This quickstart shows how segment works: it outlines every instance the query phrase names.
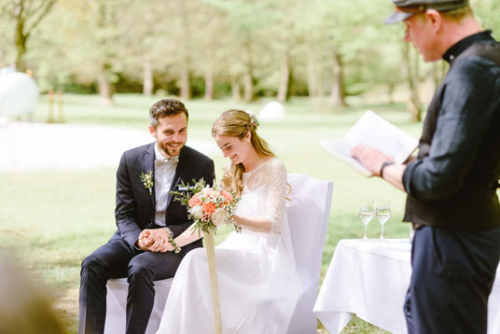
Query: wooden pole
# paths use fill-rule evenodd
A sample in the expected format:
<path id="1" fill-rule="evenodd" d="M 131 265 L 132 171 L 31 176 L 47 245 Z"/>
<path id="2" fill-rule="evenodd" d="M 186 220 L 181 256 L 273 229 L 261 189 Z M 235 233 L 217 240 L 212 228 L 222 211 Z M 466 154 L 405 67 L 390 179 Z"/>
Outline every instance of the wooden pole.
<path id="1" fill-rule="evenodd" d="M 215 331 L 216 334 L 222 334 L 222 327 L 220 305 L 219 293 L 217 272 L 216 269 L 215 248 L 214 243 L 214 231 L 211 230 L 207 233 L 205 233 L 206 248 L 207 254 L 210 282 L 211 291 L 213 304 L 214 315 Z"/>

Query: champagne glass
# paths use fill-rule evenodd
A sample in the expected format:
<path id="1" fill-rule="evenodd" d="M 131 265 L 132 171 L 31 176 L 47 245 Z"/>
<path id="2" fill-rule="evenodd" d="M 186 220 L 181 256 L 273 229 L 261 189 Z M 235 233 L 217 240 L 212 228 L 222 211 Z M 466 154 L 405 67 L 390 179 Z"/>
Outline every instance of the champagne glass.
<path id="1" fill-rule="evenodd" d="M 367 228 L 368 224 L 371 220 L 373 217 L 374 213 L 373 204 L 373 200 L 367 199 L 363 199 L 360 205 L 359 212 L 359 216 L 364 225 L 364 236 L 363 240 L 367 240 Z"/>
<path id="2" fill-rule="evenodd" d="M 381 225 L 381 231 L 380 240 L 384 240 L 383 233 L 384 228 L 384 224 L 386 223 L 390 216 L 390 201 L 385 199 L 383 199 L 377 201 L 376 213 L 376 217 L 379 222 Z"/>

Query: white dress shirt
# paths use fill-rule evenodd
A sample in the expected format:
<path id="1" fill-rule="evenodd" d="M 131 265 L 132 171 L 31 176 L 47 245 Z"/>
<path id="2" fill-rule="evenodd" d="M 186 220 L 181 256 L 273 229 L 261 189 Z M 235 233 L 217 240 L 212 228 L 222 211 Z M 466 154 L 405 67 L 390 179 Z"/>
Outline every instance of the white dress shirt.
<path id="1" fill-rule="evenodd" d="M 160 167 L 156 163 L 154 164 L 155 172 L 154 179 L 155 185 L 156 211 L 155 224 L 162 226 L 166 226 L 166 204 L 168 193 L 170 189 L 175 176 L 175 171 L 178 163 L 167 163 Z M 155 159 L 164 159 L 164 156 L 160 152 L 158 148 L 157 143 L 155 143 Z"/>

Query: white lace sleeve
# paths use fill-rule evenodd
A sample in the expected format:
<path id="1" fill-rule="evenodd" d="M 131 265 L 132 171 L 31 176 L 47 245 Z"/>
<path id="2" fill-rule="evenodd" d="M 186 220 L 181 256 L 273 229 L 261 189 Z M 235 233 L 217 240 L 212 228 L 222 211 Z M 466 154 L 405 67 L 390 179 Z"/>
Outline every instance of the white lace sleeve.
<path id="1" fill-rule="evenodd" d="M 267 178 L 268 182 L 267 209 L 267 217 L 271 224 L 271 232 L 278 234 L 280 234 L 285 211 L 286 198 L 287 192 L 287 171 L 283 162 L 278 159 L 274 159 L 274 161 L 270 162 L 269 174 Z"/>

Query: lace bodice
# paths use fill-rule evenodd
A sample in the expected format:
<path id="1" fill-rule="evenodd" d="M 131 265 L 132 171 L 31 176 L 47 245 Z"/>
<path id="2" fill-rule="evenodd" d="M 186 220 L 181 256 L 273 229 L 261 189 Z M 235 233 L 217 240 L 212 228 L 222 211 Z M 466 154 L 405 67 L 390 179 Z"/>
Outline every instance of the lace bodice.
<path id="1" fill-rule="evenodd" d="M 237 215 L 248 224 L 240 233 L 231 232 L 224 241 L 215 247 L 215 252 L 221 310 L 223 314 L 221 327 L 223 333 L 254 333 L 281 334 L 286 332 L 301 294 L 300 279 L 297 272 L 285 210 L 287 187 L 287 172 L 283 163 L 275 158 L 271 158 L 251 172 L 243 174 L 243 187 L 240 201 L 238 202 Z M 181 334 L 205 333 L 214 327 L 212 300 L 209 280 L 205 279 L 208 269 L 207 252 L 203 249 L 199 248 L 191 251 L 185 256 L 176 272 L 168 297 L 158 334 Z M 266 229 L 259 229 L 259 224 L 265 225 Z M 228 170 L 223 177 L 230 178 Z"/>
<path id="2" fill-rule="evenodd" d="M 267 186 L 267 212 L 264 212 L 261 218 L 270 222 L 272 227 L 271 232 L 279 234 L 281 231 L 281 227 L 285 210 L 287 190 L 287 171 L 283 162 L 276 158 L 271 158 L 253 171 L 243 174 L 243 178 L 244 188 L 242 192 L 242 196 L 252 193 L 258 190 L 263 186 Z"/>

